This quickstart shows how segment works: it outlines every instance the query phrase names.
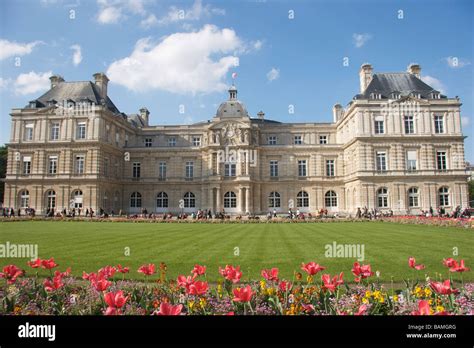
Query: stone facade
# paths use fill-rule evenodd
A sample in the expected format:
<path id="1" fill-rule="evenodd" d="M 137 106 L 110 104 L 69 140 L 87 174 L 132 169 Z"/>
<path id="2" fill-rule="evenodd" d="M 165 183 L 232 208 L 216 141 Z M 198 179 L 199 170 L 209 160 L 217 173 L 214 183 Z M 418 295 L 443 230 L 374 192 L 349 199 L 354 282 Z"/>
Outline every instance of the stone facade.
<path id="1" fill-rule="evenodd" d="M 230 214 L 285 212 L 290 208 L 313 213 L 322 208 L 334 212 L 354 214 L 358 206 L 392 211 L 396 214 L 416 214 L 423 210 L 443 206 L 449 211 L 458 205 L 465 207 L 468 203 L 467 175 L 464 158 L 464 138 L 461 128 L 459 99 L 447 97 L 420 81 L 420 66 L 412 64 L 406 73 L 373 74 L 370 64 L 364 64 L 360 71 L 360 91 L 346 107 L 334 105 L 332 123 L 282 123 L 267 119 L 261 111 L 256 118 L 250 118 L 244 105 L 237 98 L 237 90 L 233 85 L 229 90 L 229 100 L 223 102 L 211 120 L 191 125 L 149 126 L 149 111 L 143 107 L 137 115 L 121 114 L 107 95 L 107 78 L 103 73 L 94 74 L 95 82 L 66 82 L 59 76 L 51 77 L 51 90 L 25 107 L 11 110 L 12 124 L 4 202 L 4 206 L 18 208 L 31 207 L 42 213 L 49 207 L 59 210 L 70 207 L 103 208 L 107 211 L 134 213 L 146 208 L 150 212 L 191 212 L 199 209 L 224 210 Z"/>

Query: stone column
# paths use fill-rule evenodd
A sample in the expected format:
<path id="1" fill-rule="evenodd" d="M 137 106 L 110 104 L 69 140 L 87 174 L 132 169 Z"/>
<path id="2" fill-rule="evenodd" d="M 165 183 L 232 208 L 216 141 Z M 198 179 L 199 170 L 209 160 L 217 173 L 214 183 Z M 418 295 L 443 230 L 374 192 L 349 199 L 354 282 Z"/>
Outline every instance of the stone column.
<path id="1" fill-rule="evenodd" d="M 218 186 L 216 189 L 216 206 L 215 210 L 216 212 L 222 210 L 221 203 L 221 196 L 220 189 Z"/>
<path id="2" fill-rule="evenodd" d="M 243 189 L 244 191 L 243 187 L 239 187 L 238 198 L 238 202 L 237 204 L 239 212 L 242 213 L 243 207 Z"/>
<path id="3" fill-rule="evenodd" d="M 250 187 L 246 187 L 245 192 L 245 213 L 250 212 Z"/>

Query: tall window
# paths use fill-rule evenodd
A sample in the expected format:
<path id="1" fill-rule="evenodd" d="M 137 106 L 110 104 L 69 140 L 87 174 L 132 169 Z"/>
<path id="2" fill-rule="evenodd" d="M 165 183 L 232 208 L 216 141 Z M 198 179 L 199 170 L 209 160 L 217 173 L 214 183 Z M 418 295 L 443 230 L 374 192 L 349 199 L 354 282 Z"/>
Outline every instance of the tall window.
<path id="1" fill-rule="evenodd" d="M 28 175 L 31 174 L 31 156 L 24 156 L 23 159 L 23 173 L 24 175 Z"/>
<path id="2" fill-rule="evenodd" d="M 104 158 L 103 169 L 104 176 L 106 176 L 106 178 L 109 174 L 109 166 L 110 162 L 108 158 Z"/>
<path id="3" fill-rule="evenodd" d="M 337 207 L 337 194 L 333 191 L 332 190 L 325 193 L 325 206 L 328 207 Z"/>
<path id="4" fill-rule="evenodd" d="M 235 177 L 236 175 L 236 164 L 234 163 L 225 163 L 224 166 L 224 175 L 227 177 Z"/>
<path id="5" fill-rule="evenodd" d="M 83 155 L 76 155 L 75 162 L 75 174 L 84 174 L 85 166 L 85 156 Z"/>
<path id="6" fill-rule="evenodd" d="M 320 135 L 319 138 L 319 144 L 328 144 L 328 136 L 326 135 Z"/>
<path id="7" fill-rule="evenodd" d="M 76 135 L 76 139 L 86 139 L 86 124 L 85 122 L 81 122 L 77 124 Z"/>
<path id="8" fill-rule="evenodd" d="M 54 209 L 56 206 L 56 194 L 54 190 L 48 190 L 46 194 L 46 207 L 50 209 Z"/>
<path id="9" fill-rule="evenodd" d="M 382 151 L 377 151 L 376 154 L 376 170 L 379 172 L 385 172 L 387 169 L 386 152 Z"/>
<path id="10" fill-rule="evenodd" d="M 132 177 L 135 178 L 140 178 L 141 174 L 141 163 L 139 162 L 134 162 L 132 165 Z"/>
<path id="11" fill-rule="evenodd" d="M 277 145 L 277 137 L 275 136 L 269 136 L 268 135 L 267 140 L 268 145 Z"/>
<path id="12" fill-rule="evenodd" d="M 185 177 L 187 180 L 191 180 L 193 179 L 194 167 L 194 163 L 191 161 L 187 161 L 185 167 Z"/>
<path id="13" fill-rule="evenodd" d="M 166 180 L 167 170 L 167 166 L 166 162 L 159 162 L 159 172 L 158 177 L 159 175 L 159 180 L 162 181 Z"/>
<path id="14" fill-rule="evenodd" d="M 441 134 L 444 133 L 444 117 L 439 115 L 435 115 L 434 118 L 435 133 L 437 134 Z"/>
<path id="15" fill-rule="evenodd" d="M 449 189 L 446 187 L 441 187 L 438 191 L 439 202 L 439 206 L 448 206 L 450 205 L 449 198 Z"/>
<path id="16" fill-rule="evenodd" d="M 60 124 L 58 123 L 52 123 L 51 127 L 50 140 L 58 140 L 59 138 L 60 128 Z"/>
<path id="17" fill-rule="evenodd" d="M 413 134 L 415 133 L 414 124 L 414 117 L 412 116 L 405 116 L 404 119 L 404 124 L 405 134 Z"/>
<path id="18" fill-rule="evenodd" d="M 58 156 L 49 156 L 48 170 L 48 174 L 52 175 L 57 174 L 58 160 Z"/>
<path id="19" fill-rule="evenodd" d="M 297 207 L 309 207 L 309 196 L 307 192 L 305 191 L 299 191 L 297 195 Z"/>
<path id="20" fill-rule="evenodd" d="M 271 160 L 270 163 L 270 177 L 278 177 L 278 161 L 276 160 Z"/>
<path id="21" fill-rule="evenodd" d="M 417 151 L 415 150 L 408 150 L 407 153 L 407 170 L 409 171 L 413 171 L 417 170 Z"/>
<path id="22" fill-rule="evenodd" d="M 413 187 L 408 189 L 408 197 L 409 207 L 418 207 L 419 205 L 419 192 L 417 187 Z"/>
<path id="23" fill-rule="evenodd" d="M 300 135 L 295 135 L 294 138 L 294 144 L 297 145 L 302 145 L 302 136 Z"/>
<path id="24" fill-rule="evenodd" d="M 272 208 L 278 208 L 281 206 L 281 202 L 280 195 L 278 192 L 271 192 L 269 196 L 269 207 Z"/>
<path id="25" fill-rule="evenodd" d="M 201 137 L 198 137 L 196 136 L 192 138 L 192 140 L 193 146 L 197 147 L 201 146 Z"/>
<path id="26" fill-rule="evenodd" d="M 22 190 L 20 193 L 20 205 L 22 208 L 26 208 L 29 207 L 29 191 L 27 190 Z"/>
<path id="27" fill-rule="evenodd" d="M 75 190 L 73 193 L 73 200 L 74 208 L 82 208 L 83 206 L 83 192 L 80 190 Z"/>
<path id="28" fill-rule="evenodd" d="M 133 192 L 130 197 L 130 207 L 133 208 L 141 208 L 142 206 L 142 197 L 141 193 L 137 192 Z"/>
<path id="29" fill-rule="evenodd" d="M 27 124 L 25 125 L 25 129 L 24 140 L 27 141 L 32 141 L 33 139 L 33 135 L 34 125 L 32 124 Z"/>
<path id="30" fill-rule="evenodd" d="M 377 206 L 380 208 L 387 208 L 388 206 L 388 189 L 384 187 L 383 188 L 379 188 L 377 191 Z"/>
<path id="31" fill-rule="evenodd" d="M 151 138 L 145 138 L 145 147 L 152 147 L 153 141 L 153 139 Z"/>
<path id="32" fill-rule="evenodd" d="M 307 176 L 307 161 L 305 160 L 298 160 L 298 175 L 299 177 L 303 177 Z"/>
<path id="33" fill-rule="evenodd" d="M 436 155 L 437 167 L 438 170 L 447 170 L 447 156 L 446 151 L 437 151 Z"/>
<path id="34" fill-rule="evenodd" d="M 172 137 L 168 138 L 168 146 L 171 147 L 175 147 L 176 145 L 176 139 L 175 137 Z"/>
<path id="35" fill-rule="evenodd" d="M 375 134 L 384 134 L 384 117 L 382 116 L 376 116 L 374 122 L 374 128 Z"/>
<path id="36" fill-rule="evenodd" d="M 224 193 L 224 208 L 236 208 L 237 206 L 237 198 L 235 193 L 231 191 Z"/>
<path id="37" fill-rule="evenodd" d="M 195 195 L 191 192 L 186 192 L 184 196 L 184 208 L 195 208 Z"/>
<path id="38" fill-rule="evenodd" d="M 157 195 L 157 208 L 168 208 L 168 197 L 167 193 L 163 192 L 159 192 Z"/>
<path id="39" fill-rule="evenodd" d="M 334 177 L 335 175 L 335 160 L 326 160 L 326 176 L 329 177 Z"/>

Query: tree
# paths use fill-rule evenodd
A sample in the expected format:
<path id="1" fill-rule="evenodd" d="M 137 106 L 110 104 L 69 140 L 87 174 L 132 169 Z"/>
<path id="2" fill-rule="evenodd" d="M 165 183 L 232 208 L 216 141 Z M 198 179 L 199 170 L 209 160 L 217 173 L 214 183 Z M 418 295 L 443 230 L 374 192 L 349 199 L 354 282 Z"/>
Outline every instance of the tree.
<path id="1" fill-rule="evenodd" d="M 7 157 L 8 149 L 6 145 L 4 146 L 0 146 L 0 197 L 0 202 L 3 203 L 4 199 L 4 186 L 5 184 L 3 179 L 6 177 L 7 161 Z"/>

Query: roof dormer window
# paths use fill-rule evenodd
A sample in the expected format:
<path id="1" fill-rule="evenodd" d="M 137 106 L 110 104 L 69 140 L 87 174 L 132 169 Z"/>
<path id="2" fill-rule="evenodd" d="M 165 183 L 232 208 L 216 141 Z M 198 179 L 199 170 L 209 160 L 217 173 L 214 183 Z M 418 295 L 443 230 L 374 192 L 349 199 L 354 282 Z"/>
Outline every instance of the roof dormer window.
<path id="1" fill-rule="evenodd" d="M 412 92 L 411 95 L 413 97 L 419 99 L 421 99 L 421 94 L 416 92 Z"/>
<path id="2" fill-rule="evenodd" d="M 392 99 L 396 99 L 397 100 L 401 98 L 401 94 L 397 92 L 393 92 L 391 95 Z"/>
<path id="3" fill-rule="evenodd" d="M 380 100 L 382 97 L 380 93 L 371 93 L 370 95 L 371 99 L 375 99 Z"/>
<path id="4" fill-rule="evenodd" d="M 432 92 L 431 95 L 432 99 L 440 99 L 440 93 L 438 92 Z"/>

